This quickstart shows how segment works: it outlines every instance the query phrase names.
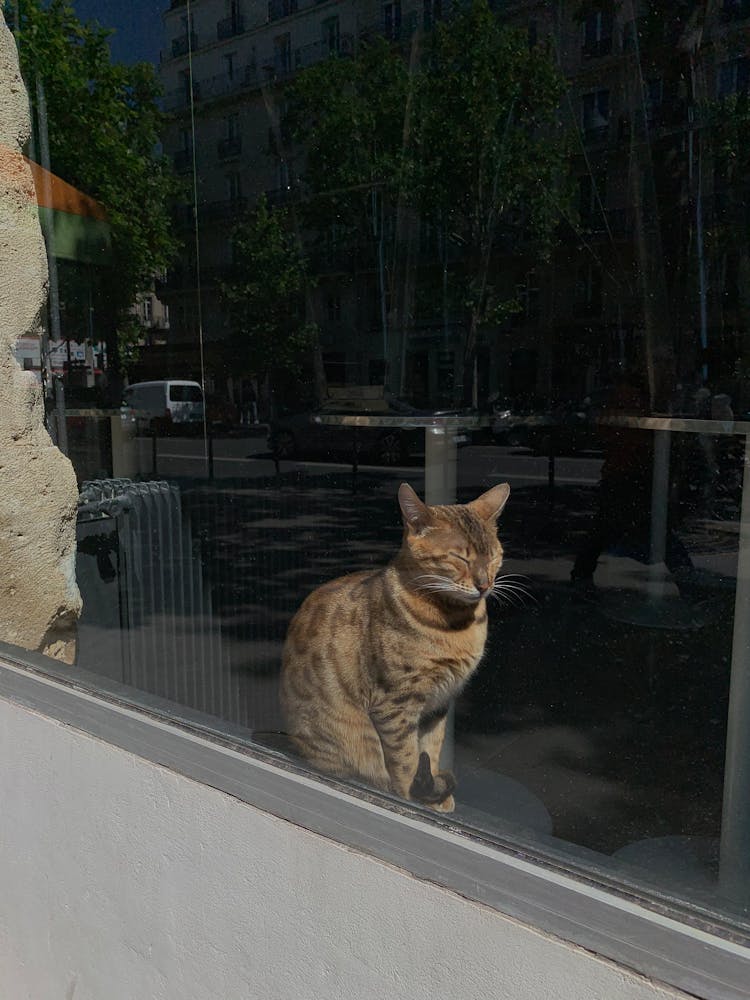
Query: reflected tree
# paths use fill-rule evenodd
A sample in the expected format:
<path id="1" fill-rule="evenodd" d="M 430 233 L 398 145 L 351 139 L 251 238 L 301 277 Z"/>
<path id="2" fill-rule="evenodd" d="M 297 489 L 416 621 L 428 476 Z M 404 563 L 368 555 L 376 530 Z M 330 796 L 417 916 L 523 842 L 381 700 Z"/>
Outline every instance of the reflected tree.
<path id="1" fill-rule="evenodd" d="M 548 256 L 563 202 L 568 148 L 557 110 L 566 85 L 547 47 L 530 44 L 527 32 L 501 24 L 485 0 L 474 0 L 470 5 L 457 7 L 450 19 L 437 25 L 430 38 L 419 83 L 415 118 L 417 138 L 413 151 L 413 174 L 416 199 L 422 212 L 443 234 L 444 246 L 451 240 L 462 248 L 453 279 L 458 282 L 466 320 L 462 367 L 457 374 L 456 393 L 467 403 L 477 404 L 476 353 L 481 328 L 502 320 L 513 302 L 497 266 L 498 251 L 526 252 L 542 259 Z"/>
<path id="2" fill-rule="evenodd" d="M 230 348 L 234 362 L 255 375 L 267 392 L 283 375 L 302 376 L 306 361 L 312 358 L 317 382 L 322 366 L 313 359 L 319 358 L 316 327 L 306 319 L 306 295 L 310 286 L 307 264 L 300 242 L 284 210 L 270 207 L 262 196 L 258 203 L 235 229 L 232 236 L 233 260 L 228 280 L 221 285 L 221 293 L 227 312 L 230 331 Z"/>
<path id="3" fill-rule="evenodd" d="M 168 264 L 178 247 L 168 213 L 169 202 L 179 188 L 168 160 L 157 152 L 163 117 L 157 104 L 161 91 L 154 67 L 148 63 L 113 64 L 108 44 L 109 32 L 95 23 L 81 23 L 70 0 L 6 0 L 5 10 L 17 40 L 22 72 L 31 97 L 36 128 L 36 151 L 39 147 L 41 129 L 48 139 L 51 171 L 104 205 L 112 235 L 113 265 L 96 276 L 101 286 L 98 298 L 97 335 L 105 333 L 111 367 L 118 365 L 117 328 L 131 325 L 129 312 L 138 292 L 151 285 L 154 275 Z"/>

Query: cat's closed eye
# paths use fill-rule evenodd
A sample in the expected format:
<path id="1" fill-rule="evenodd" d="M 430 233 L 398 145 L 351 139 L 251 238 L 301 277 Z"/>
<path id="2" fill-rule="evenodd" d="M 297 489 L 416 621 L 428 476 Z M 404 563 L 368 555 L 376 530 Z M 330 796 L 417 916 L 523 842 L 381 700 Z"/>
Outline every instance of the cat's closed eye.
<path id="1" fill-rule="evenodd" d="M 470 563 L 469 559 L 457 553 L 453 552 L 449 552 L 448 555 L 456 558 L 469 565 Z"/>

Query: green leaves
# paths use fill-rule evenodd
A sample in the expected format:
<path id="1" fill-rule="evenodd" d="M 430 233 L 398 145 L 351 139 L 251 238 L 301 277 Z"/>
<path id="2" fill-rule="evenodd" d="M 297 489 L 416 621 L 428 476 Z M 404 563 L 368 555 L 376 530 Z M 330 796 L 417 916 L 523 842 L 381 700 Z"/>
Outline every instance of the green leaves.
<path id="1" fill-rule="evenodd" d="M 38 119 L 41 112 L 38 96 L 43 91 L 52 171 L 104 205 L 111 228 L 115 266 L 109 294 L 114 312 L 124 317 L 139 291 L 149 286 L 154 274 L 170 261 L 177 249 L 168 214 L 168 202 L 179 188 L 167 160 L 156 152 L 163 118 L 156 102 L 161 90 L 152 65 L 143 63 L 130 66 L 112 64 L 107 40 L 109 32 L 94 24 L 81 24 L 69 0 L 14 0 L 19 16 L 17 35 L 21 67 Z"/>
<path id="2" fill-rule="evenodd" d="M 231 335 L 238 355 L 251 371 L 264 374 L 280 369 L 295 373 L 299 371 L 301 359 L 314 342 L 316 331 L 313 325 L 305 322 L 305 293 L 309 283 L 305 260 L 297 237 L 290 227 L 286 214 L 278 209 L 270 208 L 263 196 L 255 209 L 236 228 L 233 234 L 234 263 L 229 280 L 222 285 L 222 296 L 228 308 Z"/>
<path id="3" fill-rule="evenodd" d="M 331 213 L 341 225 L 365 225 L 369 197 L 373 186 L 385 191 L 398 191 L 403 182 L 403 173 L 408 160 L 408 151 L 404 146 L 404 113 L 409 87 L 408 69 L 400 55 L 381 37 L 364 46 L 357 60 L 333 56 L 302 73 L 287 93 L 288 113 L 286 122 L 294 139 L 305 151 L 304 187 L 310 199 L 305 212 L 313 220 L 333 221 Z"/>
<path id="4" fill-rule="evenodd" d="M 356 60 L 333 59 L 305 71 L 288 92 L 288 122 L 300 156 L 305 220 L 310 231 L 324 231 L 336 223 L 338 241 L 346 234 L 367 248 L 374 264 L 373 190 L 388 216 L 419 219 L 440 234 L 439 245 L 460 244 L 461 254 L 435 263 L 445 270 L 440 284 L 447 311 L 448 300 L 464 303 L 467 359 L 471 359 L 480 325 L 501 322 L 516 306 L 490 274 L 501 242 L 511 240 L 520 253 L 548 253 L 559 217 L 569 152 L 557 112 L 566 84 L 545 46 L 529 47 L 527 34 L 503 24 L 483 0 L 456 5 L 450 15 L 422 38 L 409 64 L 398 49 L 380 37 L 362 49 Z M 392 225 L 384 250 L 391 302 L 398 302 L 399 260 L 397 227 Z M 407 305 L 398 317 L 393 305 L 390 326 L 405 329 L 411 320 Z M 418 282 L 434 287 L 434 276 L 419 274 Z"/>

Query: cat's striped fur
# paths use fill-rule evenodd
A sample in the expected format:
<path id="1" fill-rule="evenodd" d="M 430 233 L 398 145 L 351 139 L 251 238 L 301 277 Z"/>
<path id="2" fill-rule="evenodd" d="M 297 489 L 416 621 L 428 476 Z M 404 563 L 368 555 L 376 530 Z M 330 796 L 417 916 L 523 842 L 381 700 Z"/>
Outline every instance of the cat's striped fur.
<path id="1" fill-rule="evenodd" d="M 498 485 L 468 505 L 425 506 L 407 484 L 401 484 L 398 497 L 405 525 L 402 548 L 388 565 L 376 570 L 351 574 L 324 584 L 307 597 L 289 627 L 283 654 L 281 695 L 288 731 L 297 749 L 312 765 L 329 774 L 357 779 L 405 798 L 422 801 L 441 811 L 453 810 L 453 775 L 438 768 L 448 706 L 478 665 L 484 649 L 487 632 L 486 598 L 502 562 L 503 550 L 497 537 L 496 520 L 508 498 L 509 486 Z"/>

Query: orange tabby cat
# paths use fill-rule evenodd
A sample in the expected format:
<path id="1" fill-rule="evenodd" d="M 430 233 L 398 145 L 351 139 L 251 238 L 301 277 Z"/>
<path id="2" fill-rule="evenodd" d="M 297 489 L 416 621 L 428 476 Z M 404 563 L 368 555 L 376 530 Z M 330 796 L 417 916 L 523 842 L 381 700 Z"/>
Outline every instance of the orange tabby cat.
<path id="1" fill-rule="evenodd" d="M 448 707 L 478 665 L 484 649 L 487 632 L 486 600 L 502 562 L 503 550 L 497 536 L 496 521 L 510 494 L 508 484 L 497 485 L 468 505 L 426 506 L 407 483 L 397 493 L 404 521 L 403 547 L 386 567 L 341 577 L 320 587 L 307 597 L 289 626 L 283 653 L 281 696 L 290 736 L 299 752 L 314 766 L 332 775 L 357 779 L 446 813 L 454 808 L 452 773 L 438 769 Z"/>

